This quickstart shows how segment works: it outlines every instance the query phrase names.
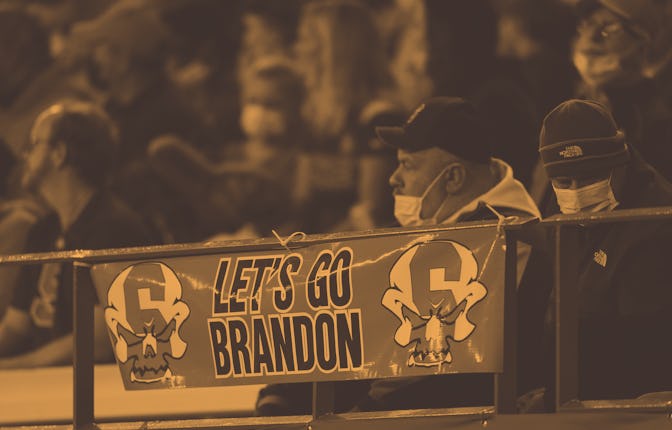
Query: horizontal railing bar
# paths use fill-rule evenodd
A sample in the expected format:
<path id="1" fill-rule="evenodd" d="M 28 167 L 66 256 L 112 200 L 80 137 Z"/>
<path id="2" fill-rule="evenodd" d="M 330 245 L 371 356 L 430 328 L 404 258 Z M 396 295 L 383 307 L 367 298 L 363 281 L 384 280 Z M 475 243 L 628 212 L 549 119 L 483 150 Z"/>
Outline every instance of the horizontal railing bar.
<path id="1" fill-rule="evenodd" d="M 672 413 L 672 400 L 635 399 L 623 399 L 621 400 L 591 400 L 573 401 L 561 406 L 559 409 L 560 412 L 594 412 L 617 411 L 646 412 L 663 412 Z"/>
<path id="2" fill-rule="evenodd" d="M 101 263 L 118 261 L 189 256 L 197 256 L 236 252 L 251 252 L 257 250 L 269 251 L 286 249 L 276 238 L 264 238 L 260 239 L 225 241 L 219 241 L 138 247 L 95 250 L 78 250 L 8 255 L 0 255 L 0 265 L 19 265 L 78 261 L 90 263 Z M 496 220 L 486 222 L 469 222 L 458 225 L 444 225 L 420 228 L 388 228 L 365 231 L 337 233 L 306 236 L 303 240 L 292 241 L 285 245 L 290 249 L 300 249 L 307 246 L 316 245 L 338 241 L 393 236 L 403 233 L 430 233 L 494 227 L 498 225 Z M 517 218 L 509 219 L 502 224 L 503 229 L 518 229 L 523 225 L 538 222 L 536 218 Z"/>
<path id="3" fill-rule="evenodd" d="M 540 225 L 575 225 L 580 224 L 584 225 L 613 222 L 641 221 L 657 219 L 672 219 L 672 207 L 656 207 L 652 208 L 625 209 L 607 212 L 589 213 L 583 213 L 568 215 L 564 215 L 560 214 L 551 216 L 540 221 Z"/>
<path id="4" fill-rule="evenodd" d="M 164 430 L 173 429 L 242 429 L 261 429 L 265 428 L 280 429 L 286 428 L 289 429 L 305 429 L 312 420 L 311 416 L 302 416 L 270 417 L 251 417 L 229 418 L 194 419 L 184 420 L 150 421 L 139 423 L 127 423 L 123 427 L 119 424 L 98 424 L 99 430 L 122 430 L 139 429 L 137 430 L 158 429 Z"/>
<path id="5" fill-rule="evenodd" d="M 145 259 L 217 254 L 224 252 L 253 251 L 257 248 L 268 250 L 281 250 L 285 248 L 276 238 L 263 238 L 263 239 L 208 242 L 96 250 L 79 250 L 11 255 L 0 256 L 0 265 L 19 265 L 45 263 L 54 263 L 70 261 L 95 262 L 110 262 L 137 259 Z M 534 218 L 512 218 L 505 221 L 502 227 L 508 230 L 519 230 L 536 223 L 542 226 L 588 224 L 635 221 L 672 218 L 672 207 L 628 209 L 609 212 L 567 215 L 555 215 L 542 220 Z M 478 221 L 461 223 L 457 225 L 442 225 L 429 228 L 389 228 L 364 231 L 312 235 L 303 240 L 290 242 L 287 246 L 291 249 L 298 249 L 306 246 L 352 239 L 390 236 L 402 233 L 429 233 L 441 231 L 452 231 L 468 229 L 487 228 L 497 225 L 497 221 L 489 221 L 483 222 Z"/>
<path id="6" fill-rule="evenodd" d="M 304 430 L 311 427 L 315 429 L 341 429 L 350 426 L 358 429 L 403 428 L 489 428 L 507 430 L 526 428 L 547 428 L 572 430 L 578 428 L 607 428 L 611 430 L 669 429 L 670 421 L 668 414 L 660 414 L 654 411 L 645 411 L 641 413 L 631 410 L 604 410 L 603 413 L 585 413 L 577 411 L 551 414 L 547 413 L 514 415 L 496 415 L 490 414 L 453 416 L 455 415 L 411 415 L 395 417 L 380 416 L 356 419 L 360 414 L 336 415 L 328 416 L 318 420 L 311 420 L 311 416 L 283 417 L 234 418 L 211 419 L 144 421 L 131 422 L 97 423 L 96 427 L 101 430 L 182 430 L 187 429 L 210 430 L 220 429 L 235 430 L 269 429 Z M 1 428 L 41 430 L 71 430 L 73 425 L 47 425 L 43 426 L 22 426 Z M 424 412 L 424 409 L 409 412 Z"/>
<path id="7" fill-rule="evenodd" d="M 484 417 L 493 416 L 496 412 L 495 406 L 484 406 L 480 407 L 470 407 L 452 408 L 430 409 L 400 410 L 368 412 L 351 412 L 338 414 L 334 414 L 333 417 L 338 418 L 338 417 L 349 420 L 361 420 L 384 419 L 395 418 L 418 417 L 464 416 Z"/>

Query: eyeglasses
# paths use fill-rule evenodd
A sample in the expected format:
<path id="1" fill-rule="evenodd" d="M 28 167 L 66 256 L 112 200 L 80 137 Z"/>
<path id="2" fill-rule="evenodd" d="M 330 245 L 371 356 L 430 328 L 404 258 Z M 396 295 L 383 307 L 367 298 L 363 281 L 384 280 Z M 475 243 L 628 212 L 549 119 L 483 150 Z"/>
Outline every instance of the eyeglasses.
<path id="1" fill-rule="evenodd" d="M 579 24 L 577 28 L 577 33 L 580 35 L 584 35 L 588 34 L 593 35 L 597 33 L 602 40 L 612 39 L 625 34 L 638 38 L 647 36 L 642 32 L 622 21 L 617 20 L 600 22 L 593 19 L 584 19 Z"/>

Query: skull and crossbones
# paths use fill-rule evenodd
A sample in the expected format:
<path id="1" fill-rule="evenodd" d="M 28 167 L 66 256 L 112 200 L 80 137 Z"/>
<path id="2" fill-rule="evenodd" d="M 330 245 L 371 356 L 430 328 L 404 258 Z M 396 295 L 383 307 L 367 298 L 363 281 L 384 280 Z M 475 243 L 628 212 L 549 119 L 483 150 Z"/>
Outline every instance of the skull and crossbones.
<path id="1" fill-rule="evenodd" d="M 166 264 L 155 262 L 147 262 L 128 267 L 115 278 L 108 291 L 108 305 L 105 309 L 105 319 L 114 341 L 116 358 L 123 364 L 132 359 L 130 378 L 133 382 L 149 383 L 166 380 L 173 376 L 166 357 L 180 359 L 186 352 L 187 344 L 180 336 L 180 329 L 190 312 L 186 303 L 182 301 L 182 287 L 176 274 Z"/>
<path id="2" fill-rule="evenodd" d="M 396 316 L 399 322 L 394 338 L 395 342 L 402 347 L 414 344 L 408 360 L 408 366 L 439 366 L 453 361 L 449 340 L 460 342 L 469 337 L 476 327 L 468 318 L 469 309 L 487 295 L 487 288 L 477 280 L 478 264 L 472 252 L 464 246 L 454 241 L 433 241 L 414 245 L 405 251 L 394 264 L 390 272 L 389 285 L 382 298 L 382 304 Z"/>

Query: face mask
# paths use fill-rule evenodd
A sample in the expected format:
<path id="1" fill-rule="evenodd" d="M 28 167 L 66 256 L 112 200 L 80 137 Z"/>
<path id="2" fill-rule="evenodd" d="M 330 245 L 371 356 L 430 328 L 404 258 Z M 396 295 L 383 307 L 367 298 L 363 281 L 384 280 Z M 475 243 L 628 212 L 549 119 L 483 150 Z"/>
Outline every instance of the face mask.
<path id="1" fill-rule="evenodd" d="M 553 187 L 555 192 L 558 204 L 563 214 L 573 214 L 581 212 L 598 212 L 604 209 L 612 210 L 618 205 L 618 201 L 616 200 L 610 185 L 611 178 L 610 178 L 574 190 L 570 189 L 564 189 Z"/>
<path id="2" fill-rule="evenodd" d="M 248 104 L 243 107 L 241 115 L 241 125 L 242 129 L 247 136 L 251 138 L 262 138 L 277 137 L 283 135 L 286 131 L 284 115 L 277 110 L 268 108 L 262 105 L 256 104 Z"/>
<path id="3" fill-rule="evenodd" d="M 581 52 L 575 52 L 573 60 L 575 66 L 584 81 L 591 87 L 603 87 L 612 84 L 627 83 L 641 78 L 643 71 L 643 59 L 638 56 L 636 50 L 631 52 L 609 53 L 589 55 Z"/>
<path id="4" fill-rule="evenodd" d="M 421 219 L 421 213 L 423 204 L 426 197 L 431 190 L 438 182 L 448 168 L 448 166 L 438 174 L 425 190 L 421 196 L 394 195 L 394 215 L 398 222 L 404 227 L 427 225 L 437 224 L 435 218 L 441 208 L 437 209 L 436 213 L 431 217 L 427 219 Z"/>

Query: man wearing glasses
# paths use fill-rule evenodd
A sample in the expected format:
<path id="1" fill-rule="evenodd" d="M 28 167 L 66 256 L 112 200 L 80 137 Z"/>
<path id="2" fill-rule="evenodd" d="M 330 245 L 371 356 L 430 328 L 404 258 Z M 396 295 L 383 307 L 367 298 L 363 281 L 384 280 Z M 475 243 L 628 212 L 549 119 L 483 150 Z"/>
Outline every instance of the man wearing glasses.
<path id="1" fill-rule="evenodd" d="M 648 70 L 652 59 L 655 43 L 662 33 L 663 19 L 662 3 L 654 0 L 581 0 L 578 5 L 579 22 L 573 48 L 573 61 L 583 81 L 578 96 L 599 101 L 610 107 L 616 121 L 623 129 L 630 143 L 639 150 L 645 160 L 653 165 L 668 180 L 672 179 L 672 153 L 669 149 L 672 138 L 672 113 L 664 103 L 658 83 L 649 76 Z"/>
<path id="2" fill-rule="evenodd" d="M 114 160 L 118 144 L 116 128 L 107 115 L 95 106 L 84 102 L 68 101 L 52 105 L 37 117 L 30 134 L 30 141 L 24 151 L 24 167 L 21 181 L 24 188 L 39 195 L 53 212 L 54 217 L 48 217 L 34 227 L 28 238 L 28 252 L 40 252 L 79 249 L 103 249 L 147 245 L 153 242 L 151 234 L 138 215 L 106 190 L 107 183 L 114 171 Z M 12 302 L 0 323 L 0 368 L 25 368 L 69 364 L 72 358 L 73 342 L 72 329 L 73 289 L 73 264 L 46 263 L 22 268 Z M 112 356 L 101 306 L 95 305 L 94 310 L 94 351 L 96 361 L 110 361 Z M 92 280 L 86 277 L 81 280 L 88 288 L 93 288 Z"/>

